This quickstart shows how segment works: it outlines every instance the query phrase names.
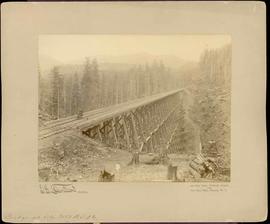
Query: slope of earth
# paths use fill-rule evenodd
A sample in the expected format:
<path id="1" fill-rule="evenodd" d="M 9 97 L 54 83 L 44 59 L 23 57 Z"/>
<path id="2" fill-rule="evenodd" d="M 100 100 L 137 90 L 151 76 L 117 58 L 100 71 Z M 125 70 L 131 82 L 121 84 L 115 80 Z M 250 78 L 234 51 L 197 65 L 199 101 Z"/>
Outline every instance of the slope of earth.
<path id="1" fill-rule="evenodd" d="M 117 161 L 120 166 L 126 164 L 131 158 L 130 153 L 126 151 L 110 148 L 97 143 L 86 137 L 73 132 L 66 133 L 58 135 L 53 138 L 47 139 L 40 142 L 39 149 L 39 175 L 40 181 L 97 181 L 101 170 L 105 169 L 111 171 Z M 59 147 L 54 146 L 59 144 Z"/>
<path id="2" fill-rule="evenodd" d="M 140 154 L 140 164 L 136 165 L 129 165 L 132 157 L 131 153 L 127 151 L 111 148 L 101 144 L 99 144 L 84 136 L 70 132 L 71 133 L 62 134 L 54 137 L 54 139 L 40 142 L 39 155 L 39 181 L 60 182 L 70 181 L 79 182 L 98 181 L 100 173 L 104 169 L 110 173 L 115 174 L 115 181 L 132 182 L 168 181 L 167 178 L 168 164 L 160 164 L 150 165 L 146 163 L 150 161 L 158 154 Z M 194 177 L 190 172 L 189 162 L 195 158 L 195 154 L 179 153 L 177 154 L 169 154 L 169 163 L 177 167 L 177 176 L 180 181 L 192 182 L 197 181 L 212 181 L 198 177 Z M 55 147 L 55 143 L 60 144 L 60 149 Z M 217 179 L 214 181 L 222 181 L 222 179 Z"/>

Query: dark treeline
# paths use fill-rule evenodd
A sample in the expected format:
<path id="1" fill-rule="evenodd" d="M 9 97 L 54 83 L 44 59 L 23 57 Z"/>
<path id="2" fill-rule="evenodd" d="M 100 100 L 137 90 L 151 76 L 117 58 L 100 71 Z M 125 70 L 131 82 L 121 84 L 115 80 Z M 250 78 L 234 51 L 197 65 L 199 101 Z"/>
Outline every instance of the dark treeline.
<path id="1" fill-rule="evenodd" d="M 121 103 L 139 98 L 156 94 L 172 90 L 178 88 L 184 84 L 180 79 L 181 76 L 177 75 L 161 62 L 154 62 L 150 65 L 135 65 L 125 71 L 103 70 L 99 68 L 99 65 L 96 59 L 90 60 L 87 58 L 83 65 L 83 68 L 80 75 L 77 71 L 72 74 L 65 74 L 61 72 L 61 67 L 55 67 L 50 71 L 49 78 L 44 79 L 39 72 L 39 110 L 42 117 L 47 120 L 61 118 L 77 114 L 80 111 L 88 111 L 112 105 Z"/>
<path id="2" fill-rule="evenodd" d="M 200 58 L 199 65 L 199 71 L 198 75 L 199 75 L 198 79 L 201 83 L 203 82 L 211 88 L 214 87 L 220 87 L 223 89 L 230 88 L 231 74 L 231 45 L 227 45 L 221 48 L 205 50 L 202 54 Z"/>
<path id="3" fill-rule="evenodd" d="M 207 154 L 212 155 L 219 158 L 219 165 L 226 167 L 230 166 L 230 108 L 231 70 L 231 45 L 229 45 L 219 49 L 207 50 L 202 54 L 199 65 L 199 72 L 193 83 L 194 102 L 193 111 L 193 119 L 198 125 L 200 129 L 200 134 L 203 151 Z"/>

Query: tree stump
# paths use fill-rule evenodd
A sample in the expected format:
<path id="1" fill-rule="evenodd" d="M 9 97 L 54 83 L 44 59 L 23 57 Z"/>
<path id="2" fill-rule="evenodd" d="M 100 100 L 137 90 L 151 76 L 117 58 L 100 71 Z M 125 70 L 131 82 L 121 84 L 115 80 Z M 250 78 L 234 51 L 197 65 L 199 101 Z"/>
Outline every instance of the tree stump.
<path id="1" fill-rule="evenodd" d="M 168 168 L 167 179 L 170 180 L 176 181 L 178 179 L 177 176 L 177 166 L 175 166 L 169 165 Z"/>
<path id="2" fill-rule="evenodd" d="M 140 153 L 137 152 L 133 153 L 131 163 L 130 161 L 129 165 L 134 165 L 135 164 L 136 165 L 140 163 L 139 160 L 139 154 Z"/>
<path id="3" fill-rule="evenodd" d="M 99 178 L 98 181 L 101 182 L 113 182 L 115 177 L 115 175 L 110 173 L 104 169 L 104 170 L 100 172 Z"/>

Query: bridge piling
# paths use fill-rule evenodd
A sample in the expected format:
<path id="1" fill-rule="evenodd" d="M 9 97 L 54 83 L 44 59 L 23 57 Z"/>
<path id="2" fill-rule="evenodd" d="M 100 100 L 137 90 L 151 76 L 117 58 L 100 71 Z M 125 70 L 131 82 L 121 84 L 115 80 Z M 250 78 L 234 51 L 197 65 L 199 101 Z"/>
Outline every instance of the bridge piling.
<path id="1" fill-rule="evenodd" d="M 114 137 L 114 142 L 115 140 L 114 144 L 115 142 L 114 146 L 115 145 L 117 149 L 119 146 L 118 140 L 115 128 L 116 124 L 116 123 L 115 119 L 116 121 L 115 117 L 113 117 L 112 122 L 112 129 Z"/>
<path id="2" fill-rule="evenodd" d="M 129 136 L 127 126 L 125 119 L 125 117 L 122 118 L 124 130 L 126 142 L 129 152 L 131 148 L 131 146 Z"/>
<path id="3" fill-rule="evenodd" d="M 130 110 L 124 111 L 118 114 L 97 122 L 99 124 L 92 125 L 83 129 L 82 133 L 95 140 L 98 136 L 98 140 L 106 144 L 111 145 L 117 148 L 125 148 L 130 151 L 149 152 L 157 152 L 158 149 L 171 150 L 177 141 L 172 139 L 175 134 L 178 123 L 179 109 L 182 102 L 180 92 L 175 92 L 152 102 L 137 107 Z"/>

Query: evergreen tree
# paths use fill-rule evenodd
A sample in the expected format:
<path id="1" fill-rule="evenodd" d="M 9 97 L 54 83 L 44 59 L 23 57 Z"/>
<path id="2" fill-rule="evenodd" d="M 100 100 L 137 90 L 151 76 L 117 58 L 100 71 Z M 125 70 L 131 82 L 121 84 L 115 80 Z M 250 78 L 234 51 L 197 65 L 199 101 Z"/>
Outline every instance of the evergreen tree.
<path id="1" fill-rule="evenodd" d="M 151 74 L 150 72 L 150 68 L 148 64 L 149 63 L 146 63 L 144 69 L 144 75 L 145 79 L 144 77 L 145 83 L 145 95 L 147 96 L 151 95 L 151 91 L 150 80 L 151 76 L 150 78 Z"/>
<path id="2" fill-rule="evenodd" d="M 77 73 L 75 73 L 73 79 L 72 86 L 71 105 L 71 114 L 77 114 L 81 109 L 81 101 L 80 90 L 78 77 Z"/>
<path id="3" fill-rule="evenodd" d="M 61 75 L 60 76 L 58 67 L 55 66 L 52 70 L 52 81 L 51 85 L 52 89 L 51 98 L 51 115 L 52 115 L 54 119 L 59 119 L 61 116 L 62 110 L 62 106 L 61 101 L 63 97 L 63 79 Z"/>
<path id="4" fill-rule="evenodd" d="M 73 75 L 67 74 L 64 77 L 64 86 L 65 92 L 64 90 L 65 107 L 65 115 L 68 116 L 72 115 L 72 93 L 73 79 Z"/>
<path id="5" fill-rule="evenodd" d="M 98 107 L 99 97 L 99 73 L 98 64 L 96 59 L 93 59 L 92 64 L 92 70 L 91 79 L 90 88 L 91 100 L 92 108 L 94 109 Z"/>
<path id="6" fill-rule="evenodd" d="M 230 80 L 231 72 L 230 74 L 231 50 L 230 45 L 224 48 L 215 50 L 206 50 L 202 55 L 200 61 L 201 79 L 197 80 L 195 98 L 194 96 L 193 118 L 200 128 L 202 146 L 204 153 L 210 156 L 218 156 L 224 165 L 228 166 L 230 160 L 229 156 L 230 144 Z"/>
<path id="7" fill-rule="evenodd" d="M 167 80 L 165 72 L 165 67 L 162 61 L 160 61 L 158 67 L 158 86 L 159 92 L 164 92 L 166 90 Z"/>
<path id="8" fill-rule="evenodd" d="M 93 108 L 92 104 L 91 85 L 91 81 L 92 83 L 91 77 L 92 69 L 90 63 L 89 58 L 86 58 L 83 75 L 81 82 L 82 100 L 82 108 L 85 112 L 86 111 L 90 110 L 91 106 Z"/>

